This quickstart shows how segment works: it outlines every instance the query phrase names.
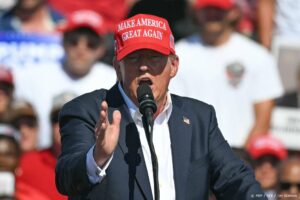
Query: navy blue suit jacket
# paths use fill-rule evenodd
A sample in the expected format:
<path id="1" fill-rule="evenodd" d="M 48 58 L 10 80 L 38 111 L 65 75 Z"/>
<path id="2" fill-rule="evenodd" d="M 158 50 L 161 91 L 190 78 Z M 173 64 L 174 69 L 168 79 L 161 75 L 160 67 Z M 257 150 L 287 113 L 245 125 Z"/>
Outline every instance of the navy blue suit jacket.
<path id="1" fill-rule="evenodd" d="M 66 104 L 63 108 L 60 115 L 60 124 L 62 140 L 62 153 L 58 161 L 56 169 L 56 182 L 58 190 L 62 193 L 69 195 L 70 199 L 99 199 L 118 200 L 135 199 L 139 200 L 146 199 L 153 199 L 146 167 L 141 148 L 138 132 L 128 109 L 122 98 L 117 85 L 109 90 L 98 90 L 79 97 Z M 194 199 L 203 200 L 208 198 L 209 188 L 213 191 L 219 199 L 238 200 L 253 199 L 263 193 L 255 179 L 252 171 L 240 160 L 234 154 L 220 132 L 213 107 L 196 100 L 172 95 L 173 110 L 168 123 L 170 132 L 171 144 L 174 172 L 175 191 L 177 200 L 190 200 Z M 119 140 L 112 160 L 106 172 L 107 174 L 101 183 L 93 185 L 88 180 L 86 169 L 86 155 L 88 151 L 95 143 L 94 130 L 99 117 L 100 105 L 104 99 L 108 102 L 110 121 L 114 110 L 119 110 L 122 115 Z"/>

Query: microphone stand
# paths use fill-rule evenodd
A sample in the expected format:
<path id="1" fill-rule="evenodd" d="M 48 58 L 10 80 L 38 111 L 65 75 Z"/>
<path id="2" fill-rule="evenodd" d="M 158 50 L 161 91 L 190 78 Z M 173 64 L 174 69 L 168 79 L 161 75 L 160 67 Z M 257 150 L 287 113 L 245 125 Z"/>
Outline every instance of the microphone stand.
<path id="1" fill-rule="evenodd" d="M 153 170 L 154 188 L 154 193 L 155 197 L 154 198 L 155 200 L 159 200 L 160 198 L 159 184 L 158 173 L 158 162 L 154 147 L 153 140 L 153 121 L 152 116 L 149 120 L 149 118 L 147 119 L 143 114 L 142 119 L 144 128 L 146 135 L 146 136 L 150 150 L 152 163 Z"/>

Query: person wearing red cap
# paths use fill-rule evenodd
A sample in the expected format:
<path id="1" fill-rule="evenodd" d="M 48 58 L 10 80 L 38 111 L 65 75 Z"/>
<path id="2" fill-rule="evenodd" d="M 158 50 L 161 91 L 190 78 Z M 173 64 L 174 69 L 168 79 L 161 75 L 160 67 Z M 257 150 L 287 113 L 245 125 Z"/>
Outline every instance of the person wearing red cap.
<path id="1" fill-rule="evenodd" d="M 116 82 L 116 76 L 113 67 L 101 61 L 101 58 L 104 56 L 106 47 L 104 40 L 106 29 L 102 16 L 94 11 L 86 10 L 79 10 L 70 14 L 65 21 L 61 23 L 57 26 L 57 30 L 63 33 L 62 45 L 63 45 L 65 56 L 61 63 L 49 63 L 49 65 L 42 65 L 36 68 L 29 69 L 24 72 L 18 74 L 18 84 L 16 87 L 18 96 L 29 100 L 37 111 L 40 130 L 39 147 L 44 148 L 51 146 L 51 129 L 49 119 L 52 104 L 52 100 L 56 95 L 66 91 L 71 91 L 79 95 L 96 89 L 99 87 L 108 88 Z"/>
<path id="2" fill-rule="evenodd" d="M 261 185 L 261 186 L 269 200 L 276 200 L 276 195 L 278 183 L 278 167 L 281 161 L 283 161 L 287 156 L 287 151 L 283 143 L 278 139 L 271 135 L 267 135 L 265 136 L 261 136 L 254 139 L 250 142 L 247 150 L 252 160 L 250 163 L 253 163 L 255 174 L 256 179 Z"/>
<path id="3" fill-rule="evenodd" d="M 187 37 L 177 42 L 176 47 L 177 52 L 181 59 L 181 68 L 170 86 L 174 93 L 186 96 L 207 102 L 213 105 L 216 109 L 219 120 L 219 125 L 228 143 L 239 152 L 243 152 L 251 139 L 269 131 L 271 115 L 274 104 L 274 99 L 282 95 L 283 89 L 280 79 L 278 70 L 273 57 L 266 49 L 254 42 L 245 36 L 235 32 L 233 24 L 237 22 L 238 16 L 238 12 L 233 0 L 195 0 L 193 5 L 193 12 L 196 24 L 199 30 L 196 34 Z"/>
<path id="4" fill-rule="evenodd" d="M 58 190 L 63 194 L 68 195 L 70 199 L 108 199 L 112 200 L 141 199 L 162 199 L 166 200 L 208 199 L 209 189 L 213 190 L 219 199 L 255 199 L 254 195 L 259 195 L 263 193 L 249 168 L 235 156 L 219 130 L 213 107 L 200 101 L 170 94 L 168 88 L 170 80 L 176 76 L 179 64 L 179 60 L 174 47 L 174 38 L 167 20 L 157 16 L 145 14 L 138 14 L 119 23 L 115 32 L 115 54 L 114 65 L 119 81 L 109 90 L 102 89 L 80 96 L 65 104 L 61 111 L 59 120 L 62 143 L 62 151 L 56 166 L 56 182 Z M 142 116 L 143 110 L 139 109 L 138 92 L 144 86 L 150 89 L 144 96 L 153 96 L 153 100 L 149 99 L 152 105 L 156 104 L 157 109 L 153 112 L 153 145 L 157 156 L 152 156 L 147 141 L 147 136 L 143 127 Z M 156 160 L 157 166 L 153 171 L 153 165 Z M 156 170 L 158 178 L 154 175 Z M 266 199 L 262 195 L 260 199 Z"/>

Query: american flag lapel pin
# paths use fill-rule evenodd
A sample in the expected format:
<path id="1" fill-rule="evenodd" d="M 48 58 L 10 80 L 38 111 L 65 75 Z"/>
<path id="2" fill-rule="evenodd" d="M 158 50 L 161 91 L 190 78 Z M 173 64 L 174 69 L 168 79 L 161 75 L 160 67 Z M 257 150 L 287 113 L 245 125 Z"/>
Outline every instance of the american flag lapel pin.
<path id="1" fill-rule="evenodd" d="M 184 116 L 183 117 L 183 122 L 188 125 L 190 125 L 190 119 Z"/>

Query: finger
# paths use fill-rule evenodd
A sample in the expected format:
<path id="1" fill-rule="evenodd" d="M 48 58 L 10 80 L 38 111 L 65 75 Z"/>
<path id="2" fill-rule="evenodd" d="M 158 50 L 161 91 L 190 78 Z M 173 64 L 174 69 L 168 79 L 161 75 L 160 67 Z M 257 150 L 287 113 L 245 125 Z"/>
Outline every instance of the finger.
<path id="1" fill-rule="evenodd" d="M 101 127 L 103 123 L 108 123 L 108 111 L 107 113 L 108 109 L 108 106 L 106 101 L 103 101 L 101 104 L 100 119 L 100 125 Z"/>
<path id="2" fill-rule="evenodd" d="M 120 111 L 116 110 L 113 112 L 113 118 L 112 125 L 118 127 L 120 126 L 121 116 L 121 115 Z"/>
<path id="3" fill-rule="evenodd" d="M 108 126 L 104 125 L 106 124 L 108 120 L 107 119 L 107 112 L 108 106 L 106 101 L 102 101 L 100 107 L 100 113 L 99 120 L 96 125 L 95 130 L 96 137 L 98 137 L 100 133 L 100 131 L 106 130 L 104 129 Z"/>

